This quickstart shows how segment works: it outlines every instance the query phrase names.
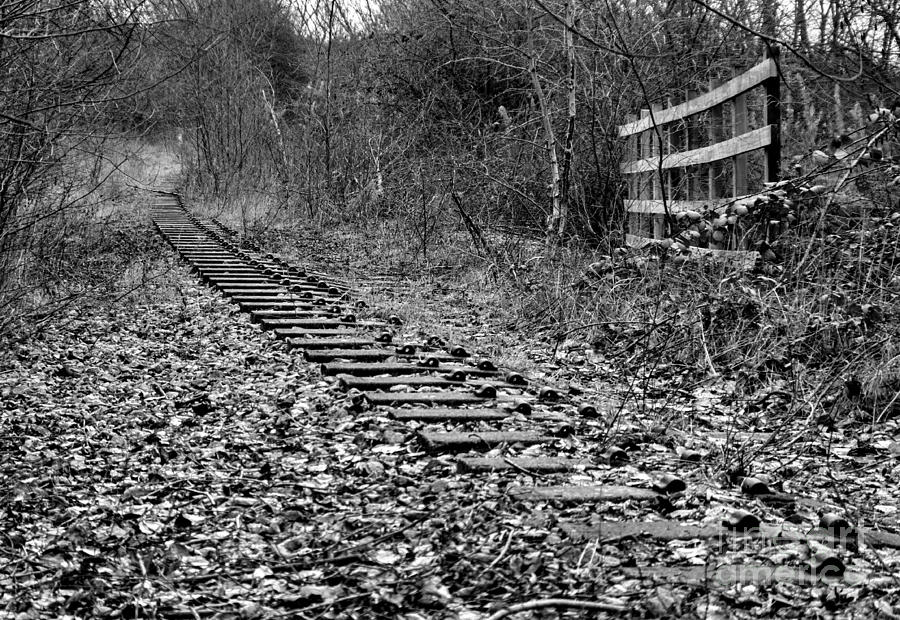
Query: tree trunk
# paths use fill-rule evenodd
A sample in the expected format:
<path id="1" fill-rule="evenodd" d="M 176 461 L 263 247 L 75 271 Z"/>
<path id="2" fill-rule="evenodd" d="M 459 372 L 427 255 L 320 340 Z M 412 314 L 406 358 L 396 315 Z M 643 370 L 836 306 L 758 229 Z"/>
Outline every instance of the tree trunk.
<path id="1" fill-rule="evenodd" d="M 277 172 L 278 177 L 286 184 L 288 180 L 288 174 L 289 168 L 287 152 L 282 132 L 278 122 L 278 118 L 272 102 L 270 102 L 266 94 L 265 89 L 261 89 L 261 95 L 263 103 L 268 112 L 273 129 L 276 138 L 279 158 L 279 168 Z M 274 101 L 274 92 L 271 100 Z"/>
<path id="2" fill-rule="evenodd" d="M 560 169 L 556 146 L 556 140 L 552 124 L 552 120 L 545 94 L 538 75 L 536 53 L 534 48 L 532 14 L 529 5 L 528 16 L 528 43 L 527 47 L 528 57 L 528 70 L 538 103 L 539 110 L 545 135 L 550 171 L 550 190 L 552 209 L 547 225 L 547 232 L 548 242 L 552 242 L 555 236 L 554 231 L 566 208 L 562 203 L 560 173 Z"/>
<path id="3" fill-rule="evenodd" d="M 839 0 L 831 0 L 830 4 L 831 18 L 831 31 L 830 36 L 831 38 L 830 47 L 832 51 L 838 51 L 841 26 L 840 4 Z"/>
<path id="4" fill-rule="evenodd" d="M 567 91 L 567 119 L 563 153 L 563 160 L 561 186 L 562 194 L 560 203 L 561 211 L 551 223 L 548 232 L 561 238 L 565 230 L 568 217 L 568 210 L 572 202 L 572 169 L 574 161 L 574 139 L 576 119 L 576 100 L 575 79 L 576 63 L 574 39 L 572 32 L 575 20 L 575 0 L 568 0 L 566 8 L 566 24 L 564 28 L 563 44 L 566 51 L 567 65 L 566 87 Z"/>
<path id="5" fill-rule="evenodd" d="M 794 26 L 793 43 L 802 50 L 809 49 L 809 40 L 806 13 L 806 9 L 804 4 L 804 0 L 795 0 L 794 13 Z"/>
<path id="6" fill-rule="evenodd" d="M 332 197 L 332 182 L 331 123 L 330 125 L 332 86 L 332 53 L 333 27 L 335 8 L 335 0 L 331 0 L 329 7 L 327 27 L 326 58 L 325 93 L 325 100 L 323 120 L 325 170 L 325 180 L 328 197 Z"/>
<path id="7" fill-rule="evenodd" d="M 770 2 L 764 0 L 761 5 L 761 9 L 762 13 L 761 18 L 761 24 L 760 29 L 763 34 L 771 37 L 775 37 L 777 33 L 777 4 Z"/>

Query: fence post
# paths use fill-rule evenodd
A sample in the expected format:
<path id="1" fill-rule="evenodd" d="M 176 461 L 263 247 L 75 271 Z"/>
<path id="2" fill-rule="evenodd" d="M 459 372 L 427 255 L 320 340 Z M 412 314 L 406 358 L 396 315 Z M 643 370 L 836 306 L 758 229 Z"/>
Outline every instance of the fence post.
<path id="1" fill-rule="evenodd" d="M 679 199 L 681 178 L 680 169 L 675 166 L 666 170 L 665 174 L 666 180 L 666 190 L 670 201 L 674 202 Z M 681 151 L 680 138 L 678 125 L 680 121 L 667 126 L 665 134 L 666 141 L 665 147 L 668 155 L 674 154 Z M 667 98 L 667 107 L 672 108 L 675 104 L 673 98 Z"/>
<path id="2" fill-rule="evenodd" d="M 707 130 L 707 136 L 709 144 L 712 145 L 721 141 L 723 118 L 722 105 L 717 105 L 710 109 Z M 711 163 L 707 168 L 708 186 L 707 198 L 712 201 L 720 197 L 722 193 L 719 182 L 719 177 L 722 172 L 722 167 L 721 162 L 716 161 Z M 714 78 L 709 81 L 709 91 L 711 92 L 723 82 Z"/>
<path id="3" fill-rule="evenodd" d="M 666 213 L 653 213 L 651 216 L 653 232 L 653 237 L 659 239 L 666 237 L 667 226 L 666 225 Z M 663 152 L 664 144 L 662 139 L 657 139 L 657 136 L 663 137 L 664 127 L 655 127 L 651 134 L 651 155 L 661 158 L 663 157 Z M 659 170 L 652 171 L 652 199 L 662 201 L 664 196 L 663 192 L 664 188 Z M 651 107 L 654 114 L 654 120 L 658 118 L 658 113 L 663 110 L 663 106 L 659 103 L 654 103 Z M 666 204 L 670 202 L 667 195 Z"/>
<path id="4" fill-rule="evenodd" d="M 721 141 L 723 129 L 723 109 L 721 104 L 710 109 L 707 125 L 707 139 L 709 144 L 713 145 Z M 707 198 L 712 202 L 721 197 L 720 177 L 723 167 L 721 161 L 714 161 L 707 165 Z M 728 244 L 727 238 L 722 242 L 716 242 L 710 236 L 709 247 L 713 249 L 726 249 Z M 710 92 L 722 84 L 722 79 L 712 78 L 707 85 Z"/>
<path id="5" fill-rule="evenodd" d="M 689 166 L 684 168 L 684 185 L 685 191 L 684 196 L 685 200 L 695 200 L 699 194 L 697 187 L 700 175 L 697 166 Z M 689 151 L 696 147 L 695 133 L 693 125 L 696 122 L 694 117 L 688 116 L 683 119 L 684 150 Z M 693 89 L 685 89 L 684 96 L 684 101 L 688 102 L 697 95 L 697 91 Z"/>
<path id="6" fill-rule="evenodd" d="M 733 157 L 732 162 L 733 166 L 732 175 L 733 196 L 738 197 L 748 194 L 747 172 L 748 154 L 741 154 Z M 732 101 L 732 137 L 737 137 L 747 132 L 748 127 L 747 99 L 746 94 L 739 94 Z M 744 225 L 736 224 L 734 228 L 733 247 L 737 249 L 748 249 L 749 243 Z"/>
<path id="7" fill-rule="evenodd" d="M 659 157 L 663 156 L 664 145 L 657 139 L 657 135 L 663 136 L 664 127 L 660 126 L 655 128 L 651 135 L 652 146 L 651 147 L 651 155 Z M 654 200 L 660 200 L 663 196 L 663 187 L 658 170 L 654 170 L 653 175 L 653 189 L 652 196 Z M 657 114 L 663 110 L 663 106 L 659 103 L 654 103 L 651 107 L 654 114 L 654 120 L 660 116 Z"/>
<path id="8" fill-rule="evenodd" d="M 732 137 L 737 137 L 747 132 L 748 128 L 747 101 L 746 94 L 739 94 L 732 101 Z M 732 177 L 733 193 L 734 197 L 742 196 L 748 193 L 747 177 L 747 164 L 748 158 L 747 154 L 741 154 L 733 157 L 733 173 Z"/>
<path id="9" fill-rule="evenodd" d="M 641 151 L 641 157 L 645 159 L 652 156 L 653 148 L 653 131 L 650 129 L 640 133 Z M 652 184 L 654 172 L 648 173 L 641 173 L 637 175 L 641 180 L 641 185 L 639 198 L 645 200 L 652 197 Z M 647 237 L 653 237 L 652 214 L 643 213 L 639 215 L 640 227 L 640 235 Z M 641 109 L 640 115 L 642 119 L 650 116 L 650 109 Z"/>
<path id="10" fill-rule="evenodd" d="M 626 138 L 625 148 L 627 160 L 632 161 L 639 159 L 639 146 L 638 142 L 639 136 L 631 135 Z M 629 199 L 637 199 L 637 175 L 630 174 L 627 180 L 627 194 Z M 626 232 L 633 234 L 638 234 L 635 221 L 637 215 L 627 210 L 625 211 Z M 630 123 L 638 119 L 635 114 L 631 113 L 626 115 L 626 122 Z"/>
<path id="11" fill-rule="evenodd" d="M 775 77 L 765 80 L 764 85 L 766 101 L 764 112 L 764 123 L 774 126 L 771 144 L 765 149 L 766 155 L 766 181 L 771 182 L 776 182 L 780 180 L 781 140 L 781 107 L 780 78 L 776 75 Z M 777 63 L 780 53 L 779 47 L 772 46 L 767 49 L 766 57 L 771 59 Z"/>

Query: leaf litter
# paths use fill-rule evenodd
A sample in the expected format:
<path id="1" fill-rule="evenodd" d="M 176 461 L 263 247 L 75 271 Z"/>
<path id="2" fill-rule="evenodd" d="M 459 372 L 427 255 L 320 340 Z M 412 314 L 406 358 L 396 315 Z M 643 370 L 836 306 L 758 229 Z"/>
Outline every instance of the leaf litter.
<path id="1" fill-rule="evenodd" d="M 554 384 L 571 386 L 588 400 L 616 403 L 596 419 L 576 419 L 575 436 L 539 446 L 502 445 L 484 456 L 565 456 L 587 460 L 591 466 L 547 479 L 513 469 L 477 475 L 458 473 L 453 456 L 424 454 L 414 436 L 421 429 L 496 431 L 494 422 L 466 426 L 396 422 L 377 410 L 349 411 L 345 394 L 218 297 L 183 274 L 183 293 L 138 305 L 79 311 L 27 340 L 8 342 L 0 370 L 0 472 L 3 497 L 0 507 L 0 618 L 87 617 L 148 618 L 482 618 L 517 602 L 558 597 L 604 602 L 638 616 L 752 617 L 775 614 L 788 617 L 897 613 L 897 550 L 861 545 L 841 551 L 848 567 L 871 576 L 858 582 L 794 583 L 782 580 L 717 584 L 636 576 L 628 567 L 712 567 L 736 564 L 803 566 L 811 551 L 802 541 L 771 546 L 752 538 L 656 541 L 646 537 L 570 537 L 563 524 L 672 519 L 685 523 L 719 524 L 735 506 L 751 510 L 768 523 L 796 522 L 808 530 L 822 511 L 798 502 L 774 505 L 742 493 L 734 477 L 753 473 L 768 476 L 775 491 L 816 499 L 868 527 L 896 531 L 897 429 L 891 422 L 865 436 L 840 427 L 795 429 L 773 425 L 779 402 L 769 403 L 752 419 L 729 404 L 727 380 L 691 391 L 673 391 L 665 381 L 624 404 L 622 386 L 606 359 L 574 346 L 565 354 L 501 329 L 478 308 L 431 296 L 432 326 L 444 320 L 444 337 L 474 350 L 489 343 L 528 361 L 528 372 Z M 619 484 L 648 487 L 664 472 L 677 472 L 689 485 L 664 503 L 520 501 L 508 492 L 514 486 Z M 502 428 L 533 430 L 533 420 L 512 415 Z M 624 462 L 610 462 L 605 456 L 610 445 L 624 448 Z M 699 462 L 682 459 L 684 445 L 701 453 Z M 579 618 L 584 610 L 558 611 Z"/>

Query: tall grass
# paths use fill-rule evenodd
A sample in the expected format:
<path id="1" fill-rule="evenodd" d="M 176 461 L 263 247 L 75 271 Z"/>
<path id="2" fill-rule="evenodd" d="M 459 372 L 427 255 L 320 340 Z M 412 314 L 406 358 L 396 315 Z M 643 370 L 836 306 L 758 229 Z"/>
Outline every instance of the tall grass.
<path id="1" fill-rule="evenodd" d="M 178 173 L 177 157 L 162 139 L 155 142 L 142 139 L 104 138 L 101 144 L 83 146 L 61 164 L 53 183 L 32 199 L 25 201 L 6 232 L 9 243 L 3 257 L 4 285 L 0 291 L 0 334 L 29 332 L 41 321 L 63 310 L 85 303 L 105 303 L 129 290 L 138 289 L 165 256 L 150 227 L 149 208 L 153 197 L 144 189 L 167 183 Z"/>

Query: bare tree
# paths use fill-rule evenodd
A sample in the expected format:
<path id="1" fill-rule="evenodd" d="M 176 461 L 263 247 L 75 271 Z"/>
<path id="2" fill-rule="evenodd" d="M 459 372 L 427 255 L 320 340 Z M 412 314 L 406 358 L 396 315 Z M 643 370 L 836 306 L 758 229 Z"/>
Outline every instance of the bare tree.
<path id="1" fill-rule="evenodd" d="M 0 92 L 0 193 L 0 315 L 14 302 L 29 294 L 29 283 L 35 279 L 45 282 L 54 275 L 41 272 L 47 244 L 36 241 L 46 231 L 55 230 L 60 240 L 70 223 L 60 217 L 80 204 L 101 184 L 102 142 L 118 132 L 123 122 L 130 123 L 127 102 L 137 87 L 133 72 L 141 30 L 134 16 L 141 8 L 141 2 L 118 6 L 113 3 L 101 5 L 85 0 L 60 4 L 39 2 L 5 3 L 0 9 L 0 66 L 4 67 L 4 87 Z"/>

